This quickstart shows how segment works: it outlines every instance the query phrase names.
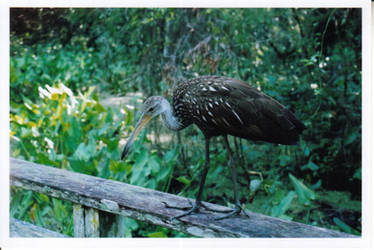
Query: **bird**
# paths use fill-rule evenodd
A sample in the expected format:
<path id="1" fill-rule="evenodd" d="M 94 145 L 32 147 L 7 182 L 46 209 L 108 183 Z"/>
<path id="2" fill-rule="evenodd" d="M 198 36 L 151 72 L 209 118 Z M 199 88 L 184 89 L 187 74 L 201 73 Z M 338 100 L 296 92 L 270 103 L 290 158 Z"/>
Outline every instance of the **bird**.
<path id="1" fill-rule="evenodd" d="M 182 81 L 174 85 L 173 90 L 172 105 L 164 96 L 152 96 L 147 98 L 143 104 L 141 111 L 141 115 L 127 141 L 122 152 L 121 161 L 125 158 L 139 133 L 151 119 L 160 115 L 168 130 L 179 131 L 195 123 L 205 137 L 205 163 L 201 172 L 198 192 L 194 203 L 188 210 L 172 218 L 179 219 L 193 213 L 198 213 L 201 207 L 208 208 L 201 202 L 205 182 L 210 164 L 210 138 L 222 135 L 229 159 L 229 165 L 233 187 L 235 207 L 216 219 L 222 219 L 237 215 L 242 211 L 245 213 L 241 206 L 238 195 L 237 174 L 227 136 L 232 136 L 254 141 L 260 141 L 284 145 L 298 145 L 299 136 L 306 127 L 290 110 L 273 98 L 254 87 L 241 80 L 223 76 L 202 76 Z"/>

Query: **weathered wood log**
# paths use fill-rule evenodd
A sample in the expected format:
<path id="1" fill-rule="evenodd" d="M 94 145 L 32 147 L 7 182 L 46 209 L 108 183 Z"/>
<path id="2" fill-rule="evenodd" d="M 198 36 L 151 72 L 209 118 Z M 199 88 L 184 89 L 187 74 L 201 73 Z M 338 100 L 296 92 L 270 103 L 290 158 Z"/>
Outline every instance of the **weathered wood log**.
<path id="1" fill-rule="evenodd" d="M 57 232 L 37 226 L 27 222 L 12 218 L 10 218 L 10 237 L 20 237 L 25 238 L 30 237 L 34 238 L 43 237 L 54 238 L 69 237 L 69 236 L 61 234 Z"/>
<path id="2" fill-rule="evenodd" d="M 74 237 L 99 237 L 99 211 L 93 208 L 83 206 L 79 204 L 74 204 L 73 206 L 73 210 L 74 232 Z"/>
<path id="3" fill-rule="evenodd" d="M 123 237 L 125 233 L 125 217 L 124 217 L 120 215 L 116 215 L 116 221 L 117 227 L 117 231 L 115 236 L 118 237 Z"/>
<path id="4" fill-rule="evenodd" d="M 85 209 L 85 236 L 88 237 L 99 237 L 99 214 L 98 210 L 97 210 L 93 208 L 87 208 L 89 209 Z"/>
<path id="5" fill-rule="evenodd" d="M 73 211 L 74 237 L 85 237 L 85 225 L 84 210 L 83 206 L 79 204 L 74 204 L 73 207 Z"/>
<path id="6" fill-rule="evenodd" d="M 217 221 L 213 219 L 221 214 L 202 209 L 201 213 L 185 216 L 179 221 L 170 219 L 182 211 L 165 207 L 165 203 L 170 205 L 184 207 L 190 205 L 193 200 L 175 195 L 157 191 L 120 182 L 91 176 L 11 158 L 10 163 L 10 169 L 11 185 L 46 194 L 54 197 L 71 201 L 89 207 L 116 214 L 125 216 L 201 237 L 287 237 L 291 238 L 300 237 L 356 237 L 349 234 L 271 217 L 247 211 L 249 218 L 243 215 Z M 227 207 L 204 202 L 207 207 L 220 210 L 227 210 Z"/>

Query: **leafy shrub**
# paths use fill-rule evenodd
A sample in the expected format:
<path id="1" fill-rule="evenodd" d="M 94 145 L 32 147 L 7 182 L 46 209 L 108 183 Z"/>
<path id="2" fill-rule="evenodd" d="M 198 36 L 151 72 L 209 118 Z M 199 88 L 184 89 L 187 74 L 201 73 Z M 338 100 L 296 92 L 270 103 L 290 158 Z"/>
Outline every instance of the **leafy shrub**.
<path id="1" fill-rule="evenodd" d="M 45 88 L 39 87 L 40 103 L 36 104 L 26 98 L 24 103 L 13 109 L 14 113 L 10 114 L 11 126 L 11 148 L 12 156 L 50 166 L 67 169 L 73 171 L 126 182 L 135 185 L 139 185 L 154 189 L 166 191 L 169 187 L 172 174 L 172 167 L 175 163 L 177 153 L 175 149 L 167 152 L 162 159 L 154 152 L 150 154 L 143 144 L 146 138 L 143 132 L 126 162 L 119 160 L 119 133 L 126 133 L 133 122 L 131 112 L 126 109 L 122 109 L 127 115 L 125 121 L 121 121 L 119 112 L 102 106 L 94 92 L 94 87 L 89 88 L 87 92 L 76 95 L 62 83 L 61 83 L 53 87 L 46 84 Z M 59 201 L 41 194 L 30 192 L 22 192 L 16 188 L 12 188 L 11 215 L 17 218 L 29 220 L 39 225 L 61 230 L 66 234 L 72 235 L 72 205 L 68 202 Z M 153 233 L 146 230 L 144 234 L 153 237 L 159 235 L 158 231 Z M 126 234 L 131 235 L 130 228 Z M 139 224 L 133 220 L 134 225 Z M 133 227 L 138 230 L 138 225 Z"/>
<path id="2" fill-rule="evenodd" d="M 110 165 L 110 159 L 115 158 L 119 154 L 118 147 L 118 137 L 114 136 L 121 127 L 121 123 L 113 120 L 115 113 L 109 109 L 105 109 L 97 100 L 97 96 L 93 95 L 93 86 L 86 93 L 75 96 L 69 88 L 61 83 L 54 87 L 46 86 L 45 88 L 39 87 L 40 102 L 36 104 L 25 98 L 22 105 L 13 105 L 13 111 L 10 115 L 11 139 L 11 156 L 47 165 L 93 175 L 105 175 L 110 178 L 118 178 L 114 172 L 104 172 Z M 67 234 L 72 234 L 72 226 L 71 215 L 72 209 L 71 204 L 47 197 L 42 194 L 28 192 L 24 195 L 16 189 L 12 189 L 11 214 L 16 217 L 23 218 L 27 209 L 31 209 L 31 215 L 29 219 L 38 224 L 45 226 L 52 224 L 59 227 Z M 55 223 L 50 222 L 51 218 L 44 215 L 50 215 L 53 210 L 55 214 Z"/>

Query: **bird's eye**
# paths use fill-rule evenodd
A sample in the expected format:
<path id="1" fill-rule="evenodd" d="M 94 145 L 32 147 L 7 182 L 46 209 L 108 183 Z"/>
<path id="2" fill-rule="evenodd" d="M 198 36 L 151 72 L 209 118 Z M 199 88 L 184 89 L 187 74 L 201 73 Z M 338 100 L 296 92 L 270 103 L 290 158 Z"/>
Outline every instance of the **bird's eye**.
<path id="1" fill-rule="evenodd" d="M 154 107 L 152 107 L 148 110 L 151 112 L 155 111 L 154 110 Z"/>

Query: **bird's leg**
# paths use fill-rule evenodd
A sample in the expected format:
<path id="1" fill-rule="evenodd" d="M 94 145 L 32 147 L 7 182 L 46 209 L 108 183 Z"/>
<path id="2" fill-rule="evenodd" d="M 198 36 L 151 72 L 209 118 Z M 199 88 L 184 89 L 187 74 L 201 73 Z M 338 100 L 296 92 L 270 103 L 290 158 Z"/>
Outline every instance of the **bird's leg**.
<path id="1" fill-rule="evenodd" d="M 244 211 L 241 206 L 238 195 L 238 188 L 237 179 L 237 175 L 232 156 L 232 152 L 229 145 L 228 141 L 227 136 L 224 136 L 224 143 L 228 153 L 229 157 L 229 165 L 231 173 L 232 180 L 233 182 L 234 196 L 235 204 L 235 208 L 232 210 L 227 214 L 223 216 L 216 218 L 216 220 L 219 220 L 230 217 L 230 216 L 238 214 L 242 211 L 244 212 L 244 214 L 248 216 Z"/>
<path id="2" fill-rule="evenodd" d="M 209 153 L 209 146 L 210 138 L 206 136 L 205 141 L 206 141 L 205 146 L 205 154 L 206 159 L 202 173 L 199 185 L 199 189 L 198 193 L 196 197 L 196 201 L 195 202 L 190 209 L 183 213 L 177 216 L 173 217 L 173 219 L 178 219 L 185 216 L 197 211 L 198 211 L 201 206 L 203 206 L 205 207 L 201 202 L 202 195 L 206 178 L 209 168 L 210 164 Z M 172 208 L 176 208 L 178 207 L 174 207 Z"/>

